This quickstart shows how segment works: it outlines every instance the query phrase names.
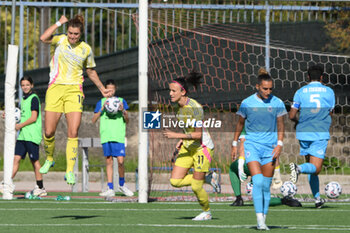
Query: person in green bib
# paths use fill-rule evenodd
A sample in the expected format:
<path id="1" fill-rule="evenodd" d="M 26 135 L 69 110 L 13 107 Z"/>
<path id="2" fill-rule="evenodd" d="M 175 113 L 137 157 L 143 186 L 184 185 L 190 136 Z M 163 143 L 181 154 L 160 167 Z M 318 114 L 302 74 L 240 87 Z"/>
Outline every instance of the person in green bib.
<path id="1" fill-rule="evenodd" d="M 123 98 L 119 97 L 118 98 L 121 102 L 119 110 L 116 114 L 110 114 L 104 109 L 104 105 L 107 98 L 102 98 L 96 105 L 92 122 L 95 123 L 100 117 L 100 137 L 104 155 L 106 158 L 106 163 L 107 183 L 108 187 L 106 191 L 101 192 L 99 195 L 105 197 L 111 197 L 115 195 L 113 180 L 113 157 L 116 157 L 118 162 L 119 182 L 119 186 L 118 188 L 124 195 L 133 197 L 134 193 L 126 187 L 125 182 L 124 160 L 125 154 L 125 145 L 126 125 L 129 120 L 127 111 L 129 108 L 126 101 Z M 112 90 L 113 96 L 115 95 L 116 89 L 116 85 L 114 80 L 106 80 L 105 87 L 108 90 Z"/>
<path id="2" fill-rule="evenodd" d="M 25 159 L 27 153 L 28 154 L 34 169 L 36 184 L 32 194 L 36 196 L 46 196 L 47 192 L 43 186 L 43 182 L 42 175 L 39 171 L 41 167 L 39 161 L 39 146 L 41 142 L 42 138 L 42 124 L 41 109 L 40 100 L 37 94 L 33 92 L 34 83 L 30 76 L 24 76 L 20 81 L 20 85 L 23 92 L 23 97 L 21 100 L 21 118 L 20 122 L 15 125 L 15 129 L 19 132 L 16 143 L 15 148 L 15 153 L 13 167 L 12 179 L 14 178 L 18 171 L 21 159 Z"/>

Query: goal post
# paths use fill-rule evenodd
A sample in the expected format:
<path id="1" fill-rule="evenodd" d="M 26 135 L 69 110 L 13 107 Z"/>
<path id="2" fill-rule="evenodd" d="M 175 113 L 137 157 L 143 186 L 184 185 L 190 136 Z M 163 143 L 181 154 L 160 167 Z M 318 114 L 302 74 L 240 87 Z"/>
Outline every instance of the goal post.
<path id="1" fill-rule="evenodd" d="M 139 79 L 138 83 L 139 97 L 139 122 L 138 126 L 139 132 L 138 162 L 139 184 L 139 203 L 148 203 L 148 136 L 147 132 L 143 130 L 143 111 L 147 110 L 148 98 L 148 73 L 147 75 L 148 67 L 148 0 L 139 0 L 139 21 L 138 19 L 139 26 Z"/>
<path id="2" fill-rule="evenodd" d="M 13 191 L 11 187 L 13 186 L 12 178 L 13 166 L 14 155 L 16 135 L 15 124 L 15 90 L 17 70 L 18 52 L 18 46 L 14 45 L 8 45 L 8 54 L 6 71 L 5 86 L 5 117 L 5 126 L 4 149 L 4 180 L 3 199 L 10 200 L 13 198 Z"/>

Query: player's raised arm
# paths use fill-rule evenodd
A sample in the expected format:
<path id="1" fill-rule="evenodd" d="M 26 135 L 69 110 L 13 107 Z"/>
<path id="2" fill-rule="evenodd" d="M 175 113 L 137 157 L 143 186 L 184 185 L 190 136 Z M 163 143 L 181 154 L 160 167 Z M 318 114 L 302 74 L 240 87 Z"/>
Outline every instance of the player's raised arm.
<path id="1" fill-rule="evenodd" d="M 40 36 L 40 40 L 44 43 L 49 44 L 52 42 L 52 38 L 53 34 L 57 29 L 59 27 L 64 24 L 68 22 L 68 18 L 67 20 L 66 16 L 62 15 L 61 17 L 56 23 L 52 25 L 44 31 L 44 33 Z"/>

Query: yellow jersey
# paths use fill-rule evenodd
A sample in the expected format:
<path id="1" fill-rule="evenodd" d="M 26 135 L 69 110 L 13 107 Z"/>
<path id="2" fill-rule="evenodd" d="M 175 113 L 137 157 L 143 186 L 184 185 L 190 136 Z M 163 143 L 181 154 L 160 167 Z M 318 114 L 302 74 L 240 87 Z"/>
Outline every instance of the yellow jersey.
<path id="1" fill-rule="evenodd" d="M 185 126 L 183 129 L 184 133 L 188 134 L 194 132 L 196 127 L 195 122 L 204 120 L 204 115 L 202 106 L 195 100 L 190 98 L 188 98 L 188 100 L 186 104 L 178 110 L 177 114 L 177 118 L 179 121 L 183 121 Z M 208 130 L 203 127 L 202 128 L 202 139 L 200 140 L 187 139 L 183 139 L 183 146 L 188 149 L 195 149 L 199 148 L 203 145 L 213 150 L 214 146 L 214 145 Z"/>
<path id="2" fill-rule="evenodd" d="M 91 47 L 85 42 L 81 41 L 74 45 L 71 45 L 68 41 L 67 35 L 63 34 L 59 35 L 55 35 L 52 40 L 52 44 L 55 48 L 54 54 L 50 63 L 50 78 L 49 85 L 54 84 L 66 84 L 71 85 L 78 84 L 82 84 L 84 80 L 83 75 L 83 68 L 94 68 L 96 65 L 94 59 L 93 53 Z"/>

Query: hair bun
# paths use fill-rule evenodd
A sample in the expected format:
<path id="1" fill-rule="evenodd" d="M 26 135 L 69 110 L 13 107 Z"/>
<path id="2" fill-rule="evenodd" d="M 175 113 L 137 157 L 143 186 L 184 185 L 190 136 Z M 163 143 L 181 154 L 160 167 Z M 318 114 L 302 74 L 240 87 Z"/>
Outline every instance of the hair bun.
<path id="1" fill-rule="evenodd" d="M 84 25 L 84 19 L 83 15 L 79 14 L 78 14 L 76 15 L 75 15 L 74 19 L 79 21 L 80 22 Z"/>
<path id="2" fill-rule="evenodd" d="M 269 75 L 269 74 L 265 68 L 261 67 L 258 72 L 258 75 Z"/>

